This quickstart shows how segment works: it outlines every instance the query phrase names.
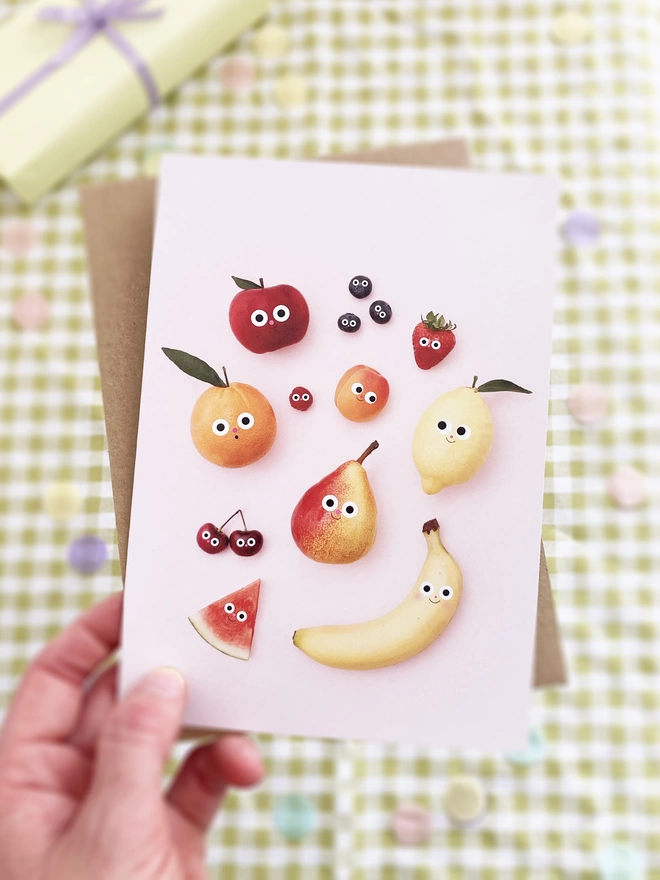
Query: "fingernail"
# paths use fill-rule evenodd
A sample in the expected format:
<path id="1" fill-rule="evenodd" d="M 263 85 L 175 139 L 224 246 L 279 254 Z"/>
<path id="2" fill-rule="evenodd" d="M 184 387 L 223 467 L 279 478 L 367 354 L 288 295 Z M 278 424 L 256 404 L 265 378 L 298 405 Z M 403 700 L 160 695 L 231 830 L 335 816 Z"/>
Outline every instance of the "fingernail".
<path id="1" fill-rule="evenodd" d="M 184 692 L 186 685 L 185 680 L 179 671 L 171 667 L 160 667 L 150 672 L 141 679 L 137 684 L 135 688 L 135 692 L 149 693 L 166 700 L 180 699 Z"/>

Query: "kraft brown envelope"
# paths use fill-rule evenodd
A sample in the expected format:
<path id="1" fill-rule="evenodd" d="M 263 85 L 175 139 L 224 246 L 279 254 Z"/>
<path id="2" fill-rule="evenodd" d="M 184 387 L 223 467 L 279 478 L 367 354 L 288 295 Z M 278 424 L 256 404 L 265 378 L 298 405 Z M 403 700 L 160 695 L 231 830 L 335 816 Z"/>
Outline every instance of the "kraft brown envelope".
<path id="1" fill-rule="evenodd" d="M 91 186 L 82 190 L 82 206 L 95 317 L 96 331 L 121 566 L 124 574 L 129 530 L 140 399 L 143 355 L 146 328 L 155 202 L 155 180 L 139 179 L 132 181 Z M 534 678 L 536 688 L 566 683 L 566 674 L 545 555 L 541 544 Z M 455 140 L 383 149 L 369 152 L 328 157 L 343 161 L 461 168 L 470 166 L 466 141 Z"/>

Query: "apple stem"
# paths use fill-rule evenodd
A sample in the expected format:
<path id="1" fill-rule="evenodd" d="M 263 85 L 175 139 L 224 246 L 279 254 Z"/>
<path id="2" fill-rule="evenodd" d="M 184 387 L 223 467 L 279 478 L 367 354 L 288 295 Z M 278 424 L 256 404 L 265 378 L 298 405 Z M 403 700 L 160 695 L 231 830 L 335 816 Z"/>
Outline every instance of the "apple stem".
<path id="1" fill-rule="evenodd" d="M 259 280 L 261 288 L 264 288 L 264 282 L 263 278 L 260 277 Z"/>
<path id="2" fill-rule="evenodd" d="M 357 463 L 362 464 L 365 459 L 368 456 L 379 447 L 378 441 L 373 441 L 365 451 L 361 454 L 359 458 L 357 458 Z"/>
<path id="3" fill-rule="evenodd" d="M 219 528 L 221 532 L 225 525 L 226 525 L 235 517 L 240 514 L 241 518 L 243 522 L 244 530 L 247 530 L 245 520 L 241 509 L 237 509 Z"/>
<path id="4" fill-rule="evenodd" d="M 473 378 L 473 382 L 471 387 L 474 389 L 478 380 L 478 376 L 475 375 Z"/>
<path id="5" fill-rule="evenodd" d="M 229 382 L 226 369 L 224 366 L 222 368 L 226 384 L 227 384 L 227 388 L 229 386 Z"/>

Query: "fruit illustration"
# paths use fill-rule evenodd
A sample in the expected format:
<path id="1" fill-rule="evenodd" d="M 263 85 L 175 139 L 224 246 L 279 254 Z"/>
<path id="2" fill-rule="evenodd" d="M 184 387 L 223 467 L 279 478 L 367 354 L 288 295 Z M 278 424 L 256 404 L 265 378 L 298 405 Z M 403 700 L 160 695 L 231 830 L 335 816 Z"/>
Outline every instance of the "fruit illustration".
<path id="1" fill-rule="evenodd" d="M 249 660 L 257 615 L 261 581 L 257 579 L 248 585 L 217 600 L 189 617 L 190 622 L 201 637 L 214 648 L 231 657 L 243 660 Z"/>
<path id="2" fill-rule="evenodd" d="M 258 283 L 232 276 L 233 280 L 240 289 L 231 302 L 229 310 L 229 320 L 231 328 L 237 340 L 250 351 L 259 354 L 273 351 L 301 342 L 307 331 L 310 317 L 308 305 L 302 293 L 291 285 L 281 284 L 265 288 L 262 278 Z"/>
<path id="3" fill-rule="evenodd" d="M 223 551 L 229 546 L 229 538 L 221 529 L 216 527 L 213 523 L 208 522 L 202 525 L 198 531 L 196 538 L 198 546 L 206 553 L 214 555 Z"/>
<path id="4" fill-rule="evenodd" d="M 415 430 L 413 441 L 413 459 L 422 479 L 422 489 L 428 495 L 434 494 L 449 486 L 460 484 L 472 478 L 484 464 L 489 454 L 493 440 L 493 423 L 490 411 L 482 396 L 484 393 L 506 391 L 530 394 L 531 392 L 507 380 L 494 380 L 477 387 L 476 375 L 471 387 L 460 387 L 437 398 L 424 412 Z"/>
<path id="5" fill-rule="evenodd" d="M 349 283 L 348 288 L 353 296 L 359 299 L 365 298 L 371 294 L 373 287 L 371 280 L 366 276 L 362 275 L 354 276 Z"/>
<path id="6" fill-rule="evenodd" d="M 364 460 L 379 446 L 375 440 L 357 460 L 347 461 L 306 491 L 294 509 L 291 520 L 291 530 L 294 541 L 303 554 L 314 561 L 332 564 L 346 564 L 354 562 L 366 555 L 372 547 L 376 537 L 377 517 L 376 501 L 363 465 Z"/>
<path id="7" fill-rule="evenodd" d="M 290 404 L 294 409 L 305 412 L 313 405 L 313 395 L 308 389 L 302 386 L 296 386 L 290 394 L 289 399 Z"/>
<path id="8" fill-rule="evenodd" d="M 198 399 L 193 408 L 190 425 L 193 442 L 199 453 L 209 461 L 222 467 L 235 468 L 246 466 L 260 460 L 271 448 L 275 439 L 277 427 L 275 414 L 267 398 L 253 386 L 242 383 L 230 383 L 223 366 L 224 379 L 220 378 L 217 372 L 201 359 L 176 349 L 162 348 L 163 352 L 177 367 L 189 375 L 211 385 Z"/>
<path id="9" fill-rule="evenodd" d="M 462 576 L 458 565 L 442 544 L 437 519 L 432 519 L 423 525 L 422 530 L 427 546 L 427 557 L 412 589 L 399 605 L 385 615 L 367 622 L 345 625 L 321 626 L 296 630 L 293 636 L 293 644 L 315 661 L 331 667 L 354 670 L 376 669 L 400 663 L 417 655 L 429 647 L 444 631 L 456 612 L 462 596 Z"/>
<path id="10" fill-rule="evenodd" d="M 448 356 L 455 346 L 456 340 L 454 333 L 456 325 L 445 319 L 443 314 L 439 316 L 431 311 L 414 328 L 412 338 L 413 351 L 416 363 L 420 369 L 427 370 L 437 365 Z"/>
<path id="11" fill-rule="evenodd" d="M 383 325 L 389 323 L 392 317 L 392 310 L 390 305 L 386 302 L 382 300 L 377 300 L 372 303 L 369 309 L 369 313 L 372 319 L 375 323 Z"/>
<path id="12" fill-rule="evenodd" d="M 346 313 L 341 315 L 337 322 L 339 329 L 347 333 L 355 333 L 361 328 L 361 319 L 356 315 L 352 313 Z"/>
<path id="13" fill-rule="evenodd" d="M 338 382 L 335 393 L 335 404 L 343 416 L 351 421 L 358 422 L 370 421 L 382 412 L 388 402 L 390 390 L 388 380 L 374 369 L 361 364 L 353 367 L 346 371 Z"/>

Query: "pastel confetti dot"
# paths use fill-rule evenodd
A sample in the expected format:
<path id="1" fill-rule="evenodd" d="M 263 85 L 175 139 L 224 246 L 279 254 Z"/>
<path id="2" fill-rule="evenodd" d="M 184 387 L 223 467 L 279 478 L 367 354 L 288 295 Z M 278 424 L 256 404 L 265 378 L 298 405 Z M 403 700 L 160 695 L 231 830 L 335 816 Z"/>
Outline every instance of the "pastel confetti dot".
<path id="1" fill-rule="evenodd" d="M 276 82 L 273 93 L 274 98 L 278 105 L 282 107 L 293 107 L 301 105 L 306 101 L 308 94 L 308 86 L 305 80 L 300 76 L 293 74 L 289 74 L 279 77 Z"/>
<path id="2" fill-rule="evenodd" d="M 601 230 L 600 221 L 594 214 L 584 211 L 576 211 L 568 217 L 563 227 L 563 234 L 566 241 L 571 245 L 577 248 L 594 246 L 597 242 L 599 238 Z"/>
<path id="3" fill-rule="evenodd" d="M 602 386 L 586 383 L 575 386 L 570 392 L 568 400 L 568 410 L 575 420 L 584 425 L 592 425 L 604 419 L 609 409 L 609 398 L 607 392 Z"/>
<path id="4" fill-rule="evenodd" d="M 538 728 L 531 728 L 528 734 L 528 743 L 526 748 L 521 750 L 507 753 L 505 757 L 508 762 L 517 766 L 529 766 L 541 762 L 545 756 L 545 741 L 542 731 Z"/>
<path id="5" fill-rule="evenodd" d="M 588 40 L 592 35 L 593 31 L 590 19 L 578 12 L 571 11 L 562 13 L 556 16 L 553 22 L 552 29 L 552 35 L 554 40 L 559 43 L 565 45 L 576 44 Z"/>
<path id="6" fill-rule="evenodd" d="M 36 229 L 28 220 L 18 218 L 5 221 L 0 230 L 0 245 L 14 257 L 23 257 L 37 244 L 38 236 Z"/>
<path id="7" fill-rule="evenodd" d="M 253 85 L 255 78 L 255 66 L 252 59 L 243 55 L 237 55 L 226 59 L 220 68 L 218 74 L 221 85 L 228 91 L 237 93 L 249 90 Z"/>
<path id="8" fill-rule="evenodd" d="M 297 794 L 292 794 L 281 798 L 275 806 L 274 817 L 275 826 L 282 836 L 291 841 L 299 841 L 313 830 L 316 821 L 314 806 L 308 798 Z"/>
<path id="9" fill-rule="evenodd" d="M 397 841 L 403 845 L 418 845 L 427 841 L 431 837 L 433 821 L 430 812 L 419 804 L 410 803 L 399 806 L 393 815 L 392 830 Z"/>
<path id="10" fill-rule="evenodd" d="M 474 776 L 456 776 L 450 782 L 445 793 L 444 803 L 445 811 L 450 819 L 458 825 L 469 825 L 478 821 L 485 813 L 486 797 L 481 781 Z"/>
<path id="11" fill-rule="evenodd" d="M 290 40 L 287 31 L 283 28 L 277 25 L 267 24 L 258 30 L 255 35 L 253 41 L 253 48 L 256 55 L 264 59 L 274 59 L 279 58 L 285 54 L 289 47 Z"/>
<path id="12" fill-rule="evenodd" d="M 645 871 L 642 853 L 629 842 L 621 841 L 614 841 L 598 851 L 597 858 L 600 880 L 643 880 Z"/>
<path id="13" fill-rule="evenodd" d="M 631 466 L 625 465 L 619 467 L 610 477 L 608 483 L 608 494 L 613 503 L 618 507 L 624 509 L 633 509 L 639 507 L 648 500 L 648 488 L 645 476 L 638 470 Z"/>
<path id="14" fill-rule="evenodd" d="M 98 571 L 106 561 L 108 556 L 107 548 L 105 542 L 97 536 L 89 534 L 78 538 L 71 543 L 68 556 L 70 565 L 77 571 L 82 574 L 92 574 Z"/>
<path id="15" fill-rule="evenodd" d="M 52 483 L 48 486 L 43 497 L 43 509 L 50 517 L 57 521 L 66 521 L 77 515 L 82 508 L 83 499 L 79 489 L 74 483 L 66 481 Z"/>
<path id="16" fill-rule="evenodd" d="M 51 313 L 49 302 L 40 293 L 26 293 L 14 302 L 12 313 L 14 322 L 20 329 L 27 330 L 34 330 L 41 329 L 49 322 Z"/>

